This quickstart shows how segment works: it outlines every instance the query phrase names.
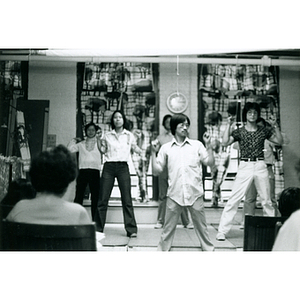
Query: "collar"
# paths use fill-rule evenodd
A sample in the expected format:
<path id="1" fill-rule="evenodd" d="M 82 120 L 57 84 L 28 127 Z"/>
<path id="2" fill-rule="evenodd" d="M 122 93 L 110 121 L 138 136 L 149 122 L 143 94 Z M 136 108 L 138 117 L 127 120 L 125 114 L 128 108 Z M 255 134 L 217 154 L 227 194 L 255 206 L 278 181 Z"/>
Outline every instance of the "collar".
<path id="1" fill-rule="evenodd" d="M 176 140 L 174 136 L 173 139 L 171 143 L 171 147 L 172 146 L 175 144 L 179 146 L 182 146 L 186 143 L 191 144 L 190 141 L 190 140 L 187 136 L 185 139 L 182 144 L 179 144 Z"/>
<path id="2" fill-rule="evenodd" d="M 120 134 L 129 134 L 129 131 L 124 128 Z M 117 135 L 116 131 L 114 128 L 111 132 L 112 134 Z"/>

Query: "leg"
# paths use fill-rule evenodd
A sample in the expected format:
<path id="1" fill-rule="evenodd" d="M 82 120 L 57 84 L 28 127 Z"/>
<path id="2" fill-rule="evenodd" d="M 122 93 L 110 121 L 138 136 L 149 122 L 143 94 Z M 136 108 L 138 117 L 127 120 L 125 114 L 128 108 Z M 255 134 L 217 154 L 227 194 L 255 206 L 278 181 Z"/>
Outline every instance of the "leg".
<path id="1" fill-rule="evenodd" d="M 234 184 L 233 183 L 232 193 L 230 197 L 223 210 L 218 230 L 219 234 L 220 233 L 224 236 L 230 231 L 234 217 L 236 215 L 239 204 L 246 193 L 249 187 L 253 180 L 253 174 L 254 170 L 252 162 L 245 162 L 241 161 L 237 174 Z M 218 234 L 216 239 L 219 239 Z"/>
<path id="2" fill-rule="evenodd" d="M 249 215 L 255 215 L 255 206 L 257 195 L 257 193 L 254 182 L 253 182 L 249 188 L 245 196 L 244 209 L 244 215 L 248 214 Z"/>
<path id="3" fill-rule="evenodd" d="M 255 163 L 255 171 L 254 182 L 258 193 L 261 199 L 263 208 L 263 214 L 267 216 L 274 216 L 275 214 L 274 208 L 270 199 L 270 187 L 268 170 L 264 161 L 260 161 Z"/>
<path id="4" fill-rule="evenodd" d="M 182 206 L 181 206 L 174 201 L 169 198 L 167 198 L 166 203 L 166 210 L 165 221 L 162 234 L 159 242 L 157 250 L 160 251 L 170 251 L 174 237 L 176 228 L 179 218 L 180 214 L 182 210 Z"/>
<path id="5" fill-rule="evenodd" d="M 90 172 L 89 180 L 89 184 L 91 195 L 91 209 L 92 219 L 94 222 L 95 218 L 95 215 L 97 208 L 99 198 L 100 188 L 100 171 L 96 170 L 89 170 Z"/>
<path id="6" fill-rule="evenodd" d="M 195 227 L 195 231 L 198 237 L 203 251 L 212 251 L 214 250 L 214 246 L 211 241 L 208 232 L 205 214 L 203 197 L 200 197 L 195 201 L 193 205 L 188 207 L 189 210 Z"/>
<path id="7" fill-rule="evenodd" d="M 162 225 L 164 224 L 166 209 L 166 201 L 167 197 L 166 197 L 168 186 L 168 182 L 166 169 L 164 169 L 164 171 L 160 174 L 158 178 L 159 190 L 159 203 L 158 210 L 157 223 Z"/>
<path id="8" fill-rule="evenodd" d="M 102 194 L 99 200 L 100 200 L 98 204 L 99 218 L 99 224 L 97 224 L 97 229 L 101 232 L 103 232 L 105 224 L 108 204 L 109 199 L 113 188 L 115 177 L 115 167 L 114 163 L 105 163 L 103 168 L 102 177 L 102 184 L 101 182 L 102 190 Z"/>
<path id="9" fill-rule="evenodd" d="M 137 226 L 135 218 L 134 213 L 131 194 L 131 182 L 129 170 L 128 165 L 127 163 L 118 163 L 118 167 L 117 170 L 116 175 L 118 182 L 119 188 L 121 193 L 121 197 L 123 213 L 125 229 L 127 233 L 128 237 L 129 236 L 134 233 L 137 233 Z"/>
<path id="10" fill-rule="evenodd" d="M 275 212 L 275 216 L 281 216 L 281 215 L 278 209 L 278 206 L 275 193 L 275 177 L 273 169 L 273 165 L 267 165 L 268 173 L 269 177 L 270 189 L 270 196 L 272 204 L 273 207 Z"/>
<path id="11" fill-rule="evenodd" d="M 79 172 L 77 179 L 76 189 L 76 193 L 74 202 L 82 205 L 83 204 L 83 200 L 86 187 L 88 183 L 88 177 L 87 170 L 85 169 L 80 169 Z"/>

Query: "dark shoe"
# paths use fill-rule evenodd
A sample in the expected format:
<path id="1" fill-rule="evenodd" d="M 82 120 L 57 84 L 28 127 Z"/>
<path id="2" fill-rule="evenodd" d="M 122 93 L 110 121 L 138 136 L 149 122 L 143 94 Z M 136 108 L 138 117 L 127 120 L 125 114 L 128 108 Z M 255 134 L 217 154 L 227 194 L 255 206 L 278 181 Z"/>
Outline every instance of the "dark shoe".
<path id="1" fill-rule="evenodd" d="M 194 229 L 194 227 L 193 223 L 190 223 L 185 226 L 184 227 L 188 229 Z"/>
<path id="2" fill-rule="evenodd" d="M 131 233 L 133 234 L 128 234 L 126 235 L 130 238 L 137 238 L 137 233 Z"/>

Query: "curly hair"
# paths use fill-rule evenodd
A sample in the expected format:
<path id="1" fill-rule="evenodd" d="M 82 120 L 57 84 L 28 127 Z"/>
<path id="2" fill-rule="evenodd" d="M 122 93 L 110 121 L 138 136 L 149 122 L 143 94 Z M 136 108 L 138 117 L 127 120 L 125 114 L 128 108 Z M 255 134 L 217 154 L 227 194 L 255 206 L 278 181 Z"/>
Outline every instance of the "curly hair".
<path id="1" fill-rule="evenodd" d="M 68 149 L 62 145 L 58 145 L 57 147 L 53 148 L 49 151 L 43 151 L 32 160 L 30 169 L 29 173 L 31 180 L 33 186 L 37 192 L 46 192 L 51 193 L 57 195 L 62 195 L 65 193 L 68 186 L 76 177 L 77 173 L 77 168 L 75 160 Z"/>
<path id="2" fill-rule="evenodd" d="M 255 102 L 247 102 L 244 107 L 242 113 L 242 118 L 243 122 L 246 122 L 247 121 L 247 117 L 246 116 L 249 110 L 253 109 L 254 110 L 257 112 L 257 118 L 261 117 L 260 116 L 261 111 L 260 108 L 259 104 Z"/>
<path id="3" fill-rule="evenodd" d="M 99 130 L 99 125 L 98 127 L 95 123 L 91 122 L 87 124 L 86 124 L 84 128 L 85 133 L 87 136 L 87 131 L 89 127 L 93 126 L 95 129 L 95 131 Z"/>

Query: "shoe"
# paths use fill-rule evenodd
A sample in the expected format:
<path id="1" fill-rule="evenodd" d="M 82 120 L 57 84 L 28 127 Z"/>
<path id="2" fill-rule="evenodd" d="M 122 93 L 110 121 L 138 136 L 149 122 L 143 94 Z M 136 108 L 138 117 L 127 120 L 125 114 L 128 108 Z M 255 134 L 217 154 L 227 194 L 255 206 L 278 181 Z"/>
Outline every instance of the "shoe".
<path id="1" fill-rule="evenodd" d="M 194 227 L 193 223 L 190 223 L 185 226 L 184 227 L 188 229 L 194 229 Z"/>
<path id="2" fill-rule="evenodd" d="M 216 240 L 221 241 L 225 241 L 225 235 L 222 233 L 218 232 L 217 237 L 216 235 Z"/>
<path id="3" fill-rule="evenodd" d="M 137 238 L 137 233 L 133 233 L 131 234 L 126 235 L 130 238 Z"/>
<path id="4" fill-rule="evenodd" d="M 156 229 L 160 229 L 164 226 L 160 223 L 157 223 L 154 227 Z"/>

